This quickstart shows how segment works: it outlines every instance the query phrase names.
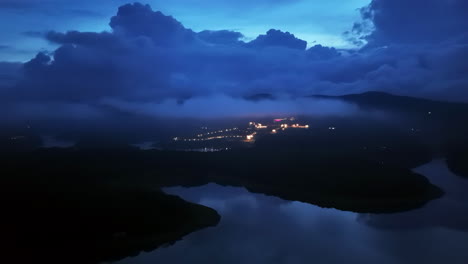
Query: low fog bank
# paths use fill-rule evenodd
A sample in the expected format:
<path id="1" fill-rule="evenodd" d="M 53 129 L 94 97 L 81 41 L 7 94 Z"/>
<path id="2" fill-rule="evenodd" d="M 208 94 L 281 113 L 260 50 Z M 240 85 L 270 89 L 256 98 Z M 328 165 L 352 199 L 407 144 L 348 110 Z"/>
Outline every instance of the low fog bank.
<path id="1" fill-rule="evenodd" d="M 356 105 L 337 100 L 305 98 L 284 98 L 268 99 L 257 101 L 221 96 L 216 96 L 195 98 L 182 102 L 175 100 L 169 100 L 159 103 L 137 103 L 109 99 L 95 105 L 75 104 L 24 104 L 6 105 L 0 106 L 8 115 L 2 117 L 1 130 L 1 136 L 7 138 L 29 136 L 41 137 L 43 147 L 69 146 L 71 142 L 90 141 L 101 142 L 105 141 L 123 144 L 140 144 L 146 142 L 156 142 L 169 139 L 176 135 L 189 135 L 202 126 L 212 129 L 247 125 L 249 121 L 269 120 L 274 118 L 291 117 L 300 117 L 305 120 L 310 120 L 328 118 L 349 118 L 357 116 L 384 116 L 377 111 L 369 112 L 360 110 Z"/>

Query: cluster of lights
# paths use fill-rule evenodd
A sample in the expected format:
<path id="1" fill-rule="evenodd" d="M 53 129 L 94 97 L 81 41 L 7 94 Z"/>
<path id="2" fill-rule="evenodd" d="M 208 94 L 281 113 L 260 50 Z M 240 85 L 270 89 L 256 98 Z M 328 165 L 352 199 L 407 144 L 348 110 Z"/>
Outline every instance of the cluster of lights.
<path id="1" fill-rule="evenodd" d="M 330 127 L 327 129 L 332 130 L 336 130 L 336 127 Z"/>
<path id="2" fill-rule="evenodd" d="M 309 127 L 309 125 L 304 125 L 294 124 L 290 126 L 287 124 L 281 124 L 281 129 L 284 130 L 290 127 L 293 128 L 301 128 L 308 129 Z"/>
<path id="3" fill-rule="evenodd" d="M 247 141 L 251 141 L 255 139 L 254 138 L 256 134 L 256 131 L 255 133 L 247 135 L 246 137 Z"/>
<path id="4" fill-rule="evenodd" d="M 234 128 L 221 130 L 210 132 L 204 134 L 200 134 L 196 136 L 198 137 L 202 137 L 216 134 L 221 133 L 230 132 L 238 130 L 238 128 L 236 127 Z"/>
<path id="5" fill-rule="evenodd" d="M 253 122 L 249 122 L 249 125 L 252 126 L 253 126 L 257 129 L 265 129 L 269 127 L 267 126 L 265 126 L 260 123 L 256 124 L 258 123 Z"/>
<path id="6" fill-rule="evenodd" d="M 294 128 L 309 128 L 309 125 L 304 125 L 302 126 L 298 124 L 295 124 L 291 126 Z"/>
<path id="7" fill-rule="evenodd" d="M 175 141 L 182 141 L 187 142 L 187 141 L 191 142 L 200 141 L 206 141 L 218 139 L 233 138 L 243 138 L 243 136 L 235 135 L 231 135 L 233 136 L 217 136 L 205 138 L 200 138 L 182 139 L 181 139 L 177 137 L 172 139 Z"/>
<path id="8" fill-rule="evenodd" d="M 204 153 L 211 152 L 217 152 L 226 150 L 226 151 L 231 149 L 229 148 L 205 148 L 207 147 L 200 149 L 192 149 L 188 151 L 199 152 L 206 152 Z"/>
<path id="9" fill-rule="evenodd" d="M 236 128 L 223 129 L 202 134 L 198 134 L 197 138 L 193 138 L 185 139 L 176 137 L 172 139 L 175 141 L 193 142 L 202 141 L 206 141 L 218 139 L 237 138 L 245 138 L 245 141 L 250 142 L 255 141 L 255 136 L 258 132 L 254 132 L 245 136 L 237 135 L 216 135 L 216 134 L 236 131 L 239 132 L 245 132 Z M 278 127 L 274 125 L 271 131 L 272 134 L 278 134 L 279 129 L 284 130 L 290 128 L 297 128 L 308 129 L 310 125 L 302 125 L 296 124 L 290 125 L 283 123 Z M 256 129 L 267 129 L 268 127 L 267 125 L 263 125 L 260 123 L 253 122 L 249 122 L 249 130 Z M 287 120 L 294 121 L 296 118 L 292 117 L 290 118 L 274 119 L 274 122 L 289 121 Z M 330 127 L 329 129 L 334 130 L 334 127 Z M 202 129 L 207 129 L 207 127 L 202 127 Z"/>

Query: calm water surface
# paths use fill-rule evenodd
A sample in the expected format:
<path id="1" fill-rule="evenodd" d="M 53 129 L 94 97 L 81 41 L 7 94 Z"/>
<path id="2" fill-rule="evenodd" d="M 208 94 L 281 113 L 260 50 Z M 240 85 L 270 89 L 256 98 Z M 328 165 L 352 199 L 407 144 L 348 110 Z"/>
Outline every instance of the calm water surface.
<path id="1" fill-rule="evenodd" d="M 437 160 L 414 170 L 430 178 L 431 182 L 446 190 L 446 195 L 441 199 L 431 202 L 423 208 L 409 212 L 386 215 L 360 214 L 320 208 L 309 204 L 287 201 L 274 197 L 250 193 L 242 188 L 224 187 L 213 184 L 194 188 L 166 188 L 165 192 L 178 195 L 187 200 L 214 208 L 221 214 L 222 220 L 218 226 L 193 233 L 173 245 L 118 262 L 119 264 L 184 263 L 230 263 L 234 264 L 247 263 L 257 264 L 288 263 L 380 263 L 433 263 L 468 264 L 468 181 L 450 173 L 442 160 Z"/>

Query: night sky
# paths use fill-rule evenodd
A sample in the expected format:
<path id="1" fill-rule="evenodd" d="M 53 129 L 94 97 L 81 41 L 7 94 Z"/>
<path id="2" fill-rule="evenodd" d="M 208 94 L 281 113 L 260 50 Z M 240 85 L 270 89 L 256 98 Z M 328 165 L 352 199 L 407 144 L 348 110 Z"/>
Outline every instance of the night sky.
<path id="1" fill-rule="evenodd" d="M 316 0 L 206 1 L 184 0 L 131 3 L 121 0 L 106 1 L 38 0 L 0 0 L 0 110 L 8 115 L 1 118 L 32 120 L 37 118 L 70 117 L 89 119 L 101 116 L 110 109 L 139 114 L 192 116 L 199 110 L 204 118 L 222 108 L 233 114 L 240 108 L 239 115 L 258 112 L 264 113 L 274 109 L 286 112 L 303 111 L 299 97 L 317 94 L 337 95 L 370 91 L 379 91 L 442 100 L 468 102 L 468 2 L 463 0 L 372 0 L 336 0 L 322 1 Z M 268 95 L 268 101 L 252 101 L 258 95 Z"/>

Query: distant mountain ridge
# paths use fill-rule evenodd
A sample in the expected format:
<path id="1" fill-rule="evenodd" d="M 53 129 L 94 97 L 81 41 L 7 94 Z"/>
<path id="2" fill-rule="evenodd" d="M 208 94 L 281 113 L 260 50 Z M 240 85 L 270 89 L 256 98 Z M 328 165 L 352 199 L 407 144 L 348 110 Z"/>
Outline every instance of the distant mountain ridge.
<path id="1" fill-rule="evenodd" d="M 360 94 L 353 94 L 338 96 L 317 95 L 307 96 L 310 98 L 318 98 L 336 100 L 354 104 L 365 110 L 381 110 L 396 114 L 402 118 L 409 118 L 414 123 L 428 131 L 432 131 L 432 135 L 427 139 L 434 142 L 440 142 L 443 147 L 443 156 L 446 156 L 449 167 L 453 172 L 461 176 L 468 177 L 468 136 L 468 103 L 450 102 L 445 102 L 413 97 L 395 95 L 383 92 L 379 92 L 374 91 Z"/>
<path id="2" fill-rule="evenodd" d="M 452 102 L 446 102 L 414 97 L 395 95 L 384 92 L 370 91 L 359 94 L 350 94 L 338 96 L 320 95 L 316 95 L 306 96 L 309 98 L 334 99 L 356 104 L 360 107 L 366 109 L 377 109 L 390 111 L 432 115 L 435 118 L 443 119 L 447 118 L 452 120 L 461 118 L 466 119 L 468 112 L 468 103 Z"/>

